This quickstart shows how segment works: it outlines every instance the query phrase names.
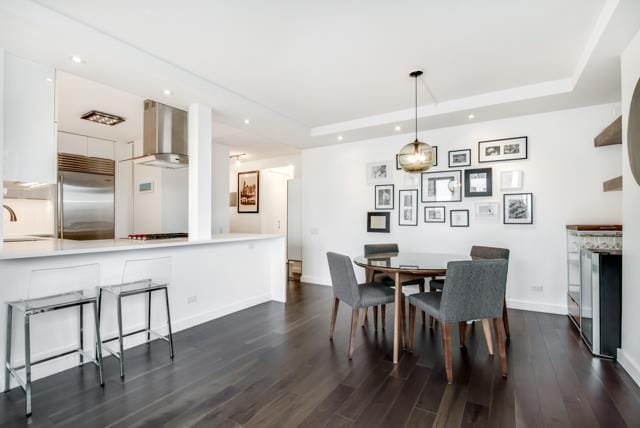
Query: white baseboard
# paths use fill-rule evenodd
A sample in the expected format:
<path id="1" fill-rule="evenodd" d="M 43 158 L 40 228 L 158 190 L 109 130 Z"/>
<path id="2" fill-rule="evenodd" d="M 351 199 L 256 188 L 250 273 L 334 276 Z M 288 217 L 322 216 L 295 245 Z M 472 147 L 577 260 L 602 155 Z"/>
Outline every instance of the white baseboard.
<path id="1" fill-rule="evenodd" d="M 509 308 L 539 312 L 566 315 L 567 313 L 567 306 L 563 304 L 555 304 L 543 303 L 532 301 L 528 301 L 513 299 L 507 299 L 507 307 Z M 332 285 L 330 279 L 321 277 L 302 275 L 301 278 L 301 282 L 328 286 Z"/>
<path id="2" fill-rule="evenodd" d="M 563 315 L 568 315 L 567 306 L 563 304 L 553 304 L 530 301 L 519 300 L 515 299 L 506 299 L 506 303 L 508 308 L 547 313 Z"/>
<path id="3" fill-rule="evenodd" d="M 640 364 L 629 356 L 624 350 L 619 348 L 617 351 L 617 361 L 636 383 L 640 386 Z"/>
<path id="4" fill-rule="evenodd" d="M 331 286 L 331 280 L 327 278 L 302 275 L 300 281 L 303 282 L 315 284 L 320 285 Z"/>

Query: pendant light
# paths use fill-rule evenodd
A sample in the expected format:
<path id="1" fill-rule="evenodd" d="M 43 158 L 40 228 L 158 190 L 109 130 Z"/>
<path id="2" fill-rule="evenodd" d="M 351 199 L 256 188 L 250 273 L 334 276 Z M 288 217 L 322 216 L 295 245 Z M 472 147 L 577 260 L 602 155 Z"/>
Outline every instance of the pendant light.
<path id="1" fill-rule="evenodd" d="M 415 140 L 402 148 L 398 154 L 398 159 L 401 167 L 404 171 L 412 173 L 423 172 L 428 170 L 434 165 L 434 159 L 432 146 L 418 140 L 418 123 L 417 100 L 417 85 L 418 77 L 424 73 L 419 70 L 410 73 L 410 77 L 414 78 L 415 82 Z"/>

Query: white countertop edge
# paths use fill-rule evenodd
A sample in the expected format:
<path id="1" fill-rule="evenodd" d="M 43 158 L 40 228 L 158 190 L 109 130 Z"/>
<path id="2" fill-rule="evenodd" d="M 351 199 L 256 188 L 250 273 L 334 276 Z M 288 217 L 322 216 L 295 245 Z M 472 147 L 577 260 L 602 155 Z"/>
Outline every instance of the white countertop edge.
<path id="1" fill-rule="evenodd" d="M 271 234 L 224 234 L 222 235 L 214 235 L 209 239 L 196 240 L 180 239 L 175 239 L 152 241 L 129 241 L 125 239 L 90 241 L 61 241 L 52 239 L 40 241 L 4 243 L 0 250 L 0 260 L 7 260 L 76 255 L 124 251 L 206 245 L 273 239 L 278 238 L 285 238 L 285 235 Z M 70 248 L 64 248 L 65 244 Z"/>

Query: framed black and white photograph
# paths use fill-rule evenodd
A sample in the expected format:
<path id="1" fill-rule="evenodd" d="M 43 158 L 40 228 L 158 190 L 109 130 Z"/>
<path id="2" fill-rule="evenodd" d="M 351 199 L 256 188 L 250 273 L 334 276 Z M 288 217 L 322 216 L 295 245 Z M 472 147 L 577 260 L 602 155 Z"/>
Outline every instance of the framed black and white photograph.
<path id="1" fill-rule="evenodd" d="M 507 171 L 502 171 L 500 174 L 500 190 L 506 191 L 521 190 L 523 187 L 523 179 L 524 173 L 520 170 L 511 170 Z"/>
<path id="2" fill-rule="evenodd" d="M 396 170 L 402 170 L 399 159 L 399 154 L 397 154 L 395 155 L 396 165 Z"/>
<path id="3" fill-rule="evenodd" d="M 400 226 L 418 226 L 418 190 L 399 190 L 399 200 L 398 221 Z"/>
<path id="4" fill-rule="evenodd" d="M 438 165 L 438 147 L 436 146 L 432 146 L 433 156 L 434 162 L 433 167 L 439 166 Z"/>
<path id="5" fill-rule="evenodd" d="M 469 210 L 450 210 L 450 227 L 469 227 Z"/>
<path id="6" fill-rule="evenodd" d="M 446 223 L 446 210 L 445 206 L 424 206 L 424 223 Z"/>
<path id="7" fill-rule="evenodd" d="M 366 167 L 367 181 L 367 185 L 383 184 L 388 183 L 393 180 L 393 162 L 373 162 L 371 163 L 367 163 Z"/>
<path id="8" fill-rule="evenodd" d="M 528 155 L 528 137 L 524 136 L 523 137 L 519 137 L 503 139 L 480 141 L 478 143 L 478 162 L 481 163 L 503 161 L 527 159 Z"/>
<path id="9" fill-rule="evenodd" d="M 466 149 L 464 150 L 449 151 L 448 154 L 449 155 L 448 164 L 449 168 L 463 167 L 471 165 L 471 149 Z"/>
<path id="10" fill-rule="evenodd" d="M 465 188 L 465 197 L 481 197 L 492 196 L 492 168 L 480 168 L 476 169 L 468 169 L 464 171 L 465 179 L 464 178 Z"/>
<path id="11" fill-rule="evenodd" d="M 481 219 L 491 220 L 495 220 L 499 218 L 499 203 L 494 201 L 489 201 L 485 202 L 479 202 L 475 204 L 475 217 Z"/>
<path id="12" fill-rule="evenodd" d="M 238 189 L 239 199 L 237 207 L 237 213 L 259 213 L 259 171 L 250 171 L 246 172 L 238 173 Z"/>
<path id="13" fill-rule="evenodd" d="M 394 210 L 394 184 L 388 184 L 386 185 L 377 185 L 374 187 L 375 201 L 375 210 Z"/>
<path id="14" fill-rule="evenodd" d="M 367 212 L 367 232 L 376 233 L 390 233 L 390 212 Z"/>
<path id="15" fill-rule="evenodd" d="M 461 190 L 462 180 L 462 170 L 450 170 L 439 172 L 426 172 L 421 174 L 421 201 L 424 203 L 447 202 L 458 202 L 462 200 L 462 194 Z"/>
<path id="16" fill-rule="evenodd" d="M 503 224 L 533 224 L 533 193 L 514 193 L 512 194 L 504 194 L 503 207 L 504 212 L 503 215 Z"/>

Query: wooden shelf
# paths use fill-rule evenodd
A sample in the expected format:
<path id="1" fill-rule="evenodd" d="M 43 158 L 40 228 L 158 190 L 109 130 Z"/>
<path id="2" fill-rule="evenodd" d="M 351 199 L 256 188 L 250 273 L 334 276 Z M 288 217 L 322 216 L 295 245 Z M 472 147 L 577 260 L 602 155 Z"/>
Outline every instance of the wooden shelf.
<path id="1" fill-rule="evenodd" d="M 619 176 L 612 179 L 608 180 L 603 183 L 603 191 L 605 192 L 620 191 L 622 190 L 622 176 Z"/>
<path id="2" fill-rule="evenodd" d="M 622 115 L 613 122 L 602 131 L 599 135 L 594 138 L 594 143 L 595 147 L 600 147 L 612 145 L 622 144 Z"/>

